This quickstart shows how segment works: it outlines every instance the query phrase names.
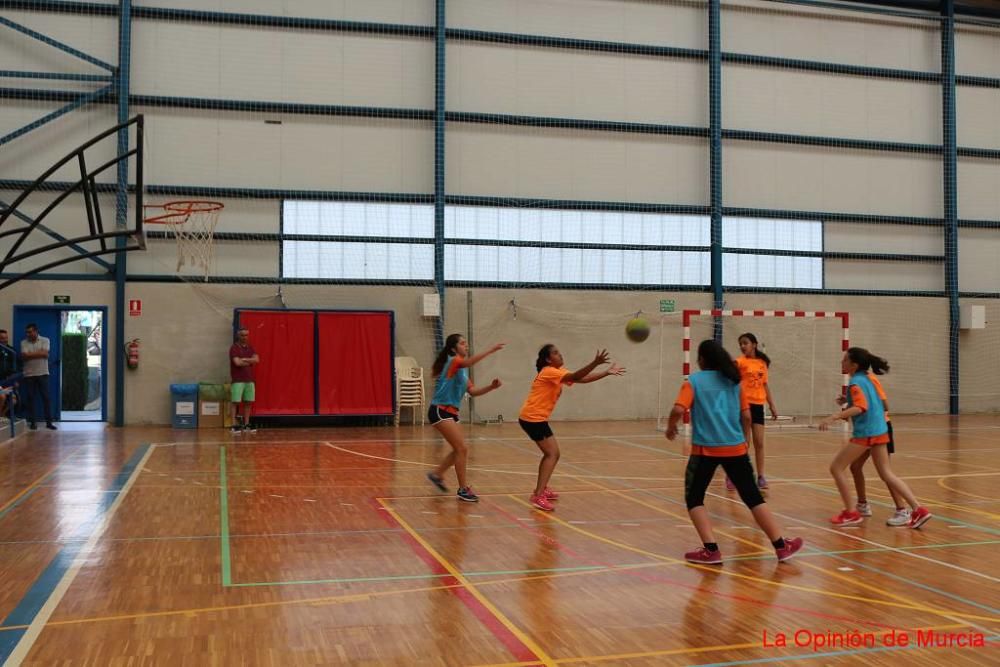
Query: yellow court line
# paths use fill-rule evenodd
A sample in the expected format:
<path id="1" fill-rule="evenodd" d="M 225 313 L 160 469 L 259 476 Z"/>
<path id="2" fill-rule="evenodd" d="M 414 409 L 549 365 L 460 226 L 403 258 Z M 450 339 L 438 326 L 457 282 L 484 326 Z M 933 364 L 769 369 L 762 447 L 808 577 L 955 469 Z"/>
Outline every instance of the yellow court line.
<path id="1" fill-rule="evenodd" d="M 738 644 L 717 645 L 698 647 L 615 654 L 582 656 L 555 660 L 558 665 L 562 665 L 583 662 L 599 662 L 613 660 L 624 660 L 657 657 L 686 654 L 696 654 L 734 650 L 763 648 L 762 643 L 758 641 Z M 910 629 L 912 630 L 931 630 L 938 631 L 968 627 L 968 624 L 951 624 L 947 625 Z M 474 667 L 528 667 L 539 663 L 522 662 L 518 663 L 510 663 L 479 665 Z"/>
<path id="2" fill-rule="evenodd" d="M 0 512 L 4 511 L 18 500 L 37 486 L 70 458 L 80 451 L 85 446 L 81 445 L 63 458 L 28 486 L 23 489 L 16 495 L 0 506 Z"/>
<path id="3" fill-rule="evenodd" d="M 953 510 L 985 516 L 994 520 L 1000 520 L 1000 515 L 981 510 L 934 499 L 921 491 L 920 498 L 927 500 L 927 505 L 936 506 Z M 884 493 L 877 492 L 873 493 L 869 492 L 867 495 L 878 498 L 892 501 L 891 495 Z M 949 487 L 944 487 L 951 491 L 958 491 Z M 937 484 L 942 485 L 942 480 L 939 479 Z"/>
<path id="4" fill-rule="evenodd" d="M 920 607 L 954 621 L 953 616 L 958 613 L 945 609 L 922 605 L 918 602 L 880 587 L 847 576 L 836 572 L 830 571 L 807 561 L 802 561 L 801 565 L 807 568 L 845 581 L 859 588 L 866 589 L 915 607 Z M 622 493 L 617 493 L 625 498 L 659 512 L 672 516 L 679 516 L 673 513 Z M 735 535 L 727 535 L 737 541 L 755 547 L 759 546 L 753 542 Z M 721 534 L 727 534 L 720 531 L 715 531 Z M 735 504 L 735 500 L 730 501 Z"/>
<path id="5" fill-rule="evenodd" d="M 924 611 L 941 615 L 941 611 L 932 608 L 858 596 L 780 582 L 738 573 L 719 568 L 694 564 L 626 544 L 595 534 L 562 520 L 551 514 L 546 514 L 548 518 L 572 530 L 613 546 L 667 562 L 684 564 L 691 568 L 779 587 L 819 594 L 830 597 L 860 601 L 866 603 L 911 610 Z M 996 623 L 997 618 L 956 612 L 947 612 L 949 616 L 965 619 L 972 619 Z M 529 503 L 511 494 L 510 499 L 531 508 Z"/>
<path id="6" fill-rule="evenodd" d="M 509 619 L 485 596 L 453 565 L 439 553 L 390 507 L 383 504 L 381 499 L 376 499 L 380 506 L 392 516 L 394 520 L 436 560 L 481 604 L 526 647 L 539 658 L 539 662 L 547 666 L 554 666 L 555 662 L 534 640 L 522 631 Z"/>
<path id="7" fill-rule="evenodd" d="M 944 483 L 945 478 L 942 477 L 937 480 L 937 485 L 947 490 L 964 495 L 979 499 L 995 502 L 1000 502 L 1000 499 L 988 497 L 952 488 Z M 1000 518 L 1000 516 L 994 515 L 990 515 L 996 518 Z"/>

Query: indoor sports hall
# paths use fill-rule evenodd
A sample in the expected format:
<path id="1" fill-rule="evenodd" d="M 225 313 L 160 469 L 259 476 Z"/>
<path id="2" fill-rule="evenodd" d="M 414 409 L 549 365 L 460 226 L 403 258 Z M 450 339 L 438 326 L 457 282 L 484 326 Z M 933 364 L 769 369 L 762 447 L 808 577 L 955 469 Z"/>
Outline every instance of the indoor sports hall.
<path id="1" fill-rule="evenodd" d="M 470 666 L 1000 665 L 1000 1 L 959 0 L 0 0 L 0 665 Z"/>

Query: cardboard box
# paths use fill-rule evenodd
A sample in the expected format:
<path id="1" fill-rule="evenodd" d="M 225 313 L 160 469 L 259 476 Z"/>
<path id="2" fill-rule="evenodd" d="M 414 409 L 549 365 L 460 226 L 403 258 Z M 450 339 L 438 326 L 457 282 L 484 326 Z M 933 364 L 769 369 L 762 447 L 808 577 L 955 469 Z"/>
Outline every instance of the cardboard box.
<path id="1" fill-rule="evenodd" d="M 231 420 L 230 401 L 225 401 L 199 399 L 198 428 L 222 428 L 231 426 Z"/>

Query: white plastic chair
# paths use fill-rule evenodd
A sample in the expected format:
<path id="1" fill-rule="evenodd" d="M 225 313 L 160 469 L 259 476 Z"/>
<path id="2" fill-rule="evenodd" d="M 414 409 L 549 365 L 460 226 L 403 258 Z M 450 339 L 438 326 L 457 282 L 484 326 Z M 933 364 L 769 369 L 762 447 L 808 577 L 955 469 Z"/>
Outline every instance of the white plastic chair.
<path id="1" fill-rule="evenodd" d="M 423 370 L 412 357 L 395 357 L 397 407 L 395 415 L 395 425 L 399 425 L 400 415 L 404 407 L 408 407 L 415 411 L 412 416 L 413 423 L 416 423 L 416 411 L 420 412 L 421 425 L 424 424 L 425 403 L 424 392 Z"/>

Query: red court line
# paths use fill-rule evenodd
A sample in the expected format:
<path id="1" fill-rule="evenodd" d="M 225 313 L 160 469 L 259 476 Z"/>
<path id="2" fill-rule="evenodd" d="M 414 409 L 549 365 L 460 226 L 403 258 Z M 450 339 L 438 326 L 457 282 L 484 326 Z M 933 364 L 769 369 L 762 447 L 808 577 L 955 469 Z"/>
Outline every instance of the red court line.
<path id="1" fill-rule="evenodd" d="M 402 537 L 422 561 L 429 566 L 434 575 L 443 575 L 442 584 L 455 587 L 447 589 L 459 598 L 478 620 L 506 647 L 518 662 L 542 663 L 538 656 L 506 627 L 499 620 L 496 616 L 465 588 L 465 584 L 455 577 L 421 544 L 385 508 L 376 498 L 372 502 L 376 512 L 392 527 L 402 529 Z"/>
<path id="2" fill-rule="evenodd" d="M 901 631 L 907 629 L 877 621 L 826 614 L 809 609 L 762 601 L 741 595 L 724 593 L 703 586 L 690 584 L 658 575 L 630 570 L 619 570 L 616 565 L 591 558 L 579 553 L 555 539 L 519 521 L 513 514 L 501 507 L 491 503 L 489 507 L 498 513 L 508 517 L 515 521 L 517 525 L 540 538 L 578 562 L 606 567 L 611 571 L 640 579 L 648 583 L 661 583 L 699 593 L 704 593 L 717 597 L 769 608 L 792 612 L 832 620 L 844 621 L 848 623 Z"/>

